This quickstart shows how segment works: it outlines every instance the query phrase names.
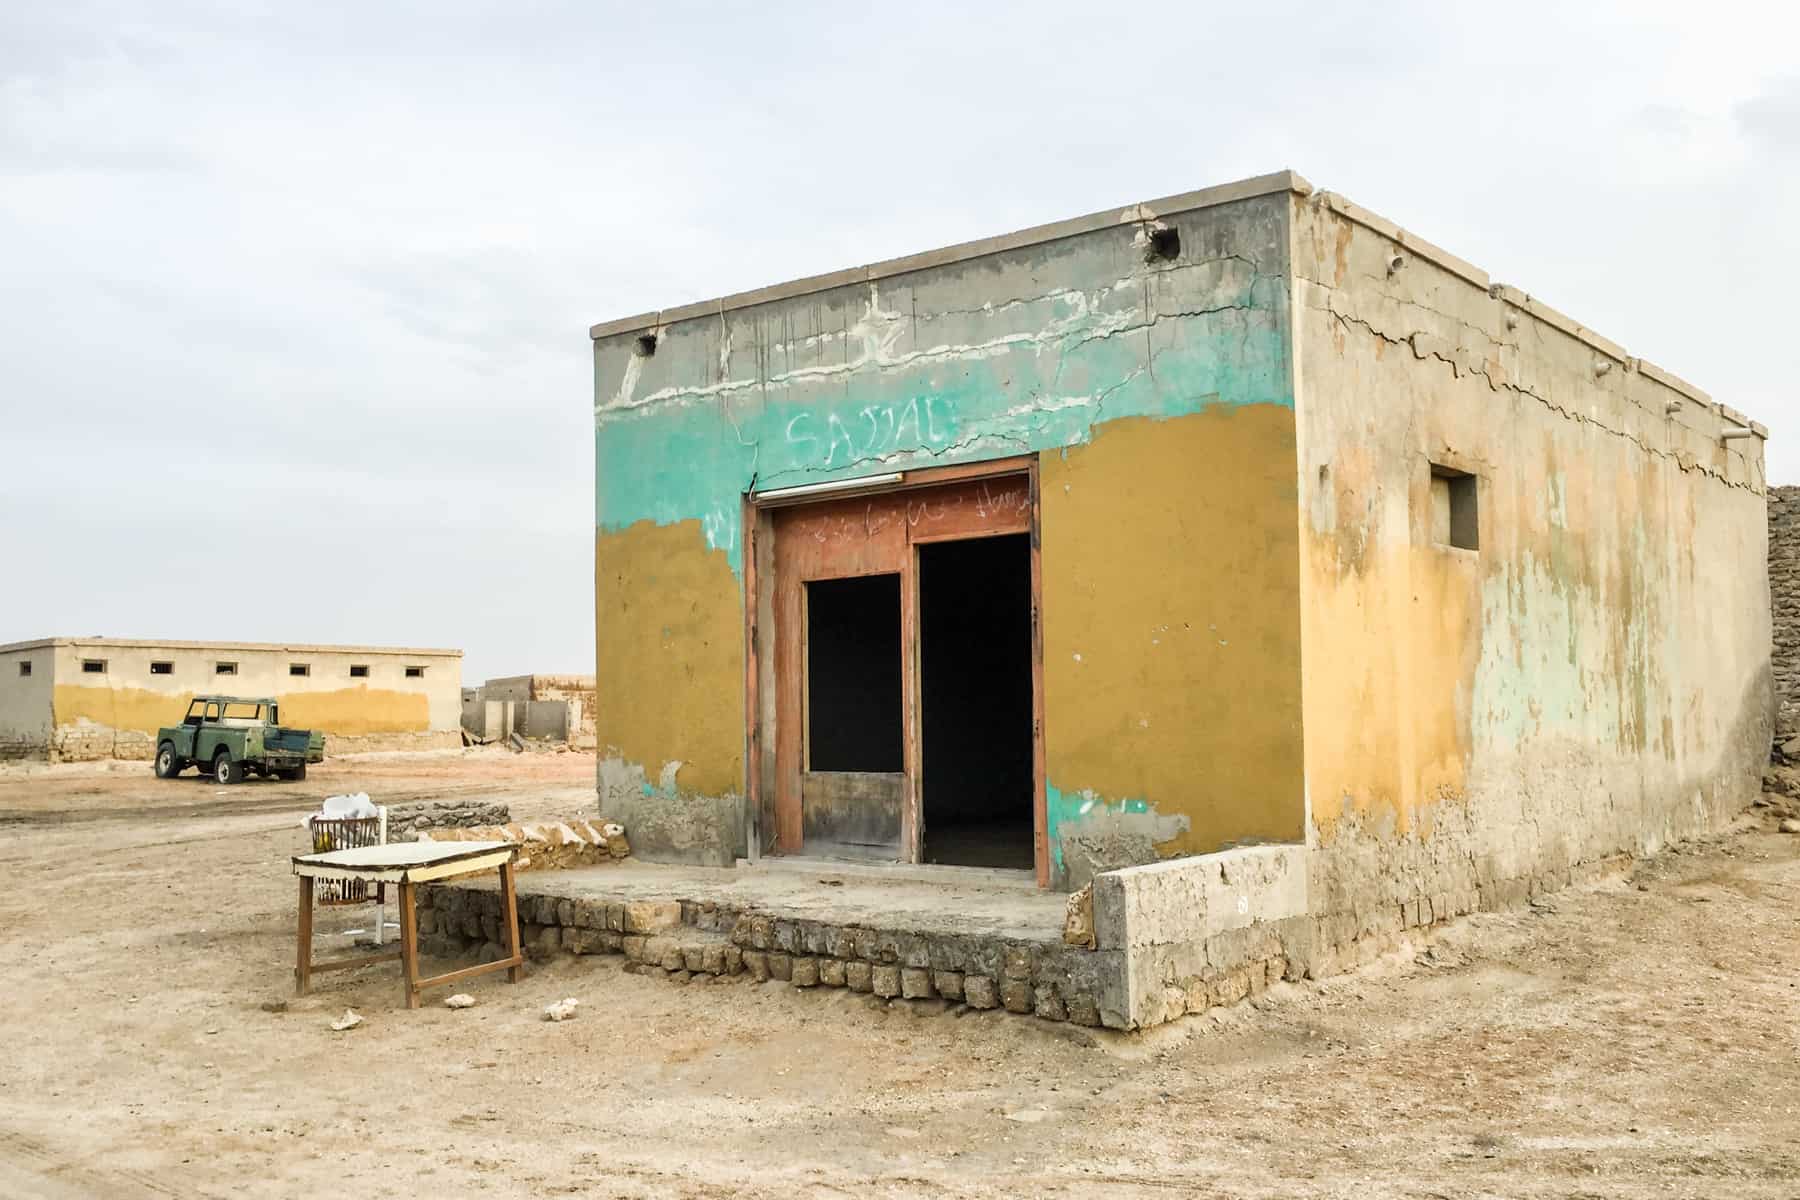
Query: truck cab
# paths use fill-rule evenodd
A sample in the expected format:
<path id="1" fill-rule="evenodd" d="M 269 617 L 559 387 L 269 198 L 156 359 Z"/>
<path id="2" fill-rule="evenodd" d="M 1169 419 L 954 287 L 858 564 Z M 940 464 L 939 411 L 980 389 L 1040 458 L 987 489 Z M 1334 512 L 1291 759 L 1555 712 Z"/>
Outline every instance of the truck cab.
<path id="1" fill-rule="evenodd" d="M 280 726 L 278 702 L 272 698 L 201 696 L 193 698 L 180 725 L 159 729 L 154 769 L 158 778 L 173 778 L 192 765 L 224 784 L 237 783 L 251 773 L 297 781 L 305 779 L 307 764 L 323 760 L 324 737 L 322 733 Z"/>

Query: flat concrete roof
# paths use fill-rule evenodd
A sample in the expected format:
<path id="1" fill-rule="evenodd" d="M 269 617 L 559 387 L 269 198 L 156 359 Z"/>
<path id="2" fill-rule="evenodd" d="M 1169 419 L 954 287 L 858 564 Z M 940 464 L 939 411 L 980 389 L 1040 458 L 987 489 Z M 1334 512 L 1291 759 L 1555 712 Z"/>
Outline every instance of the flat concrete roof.
<path id="1" fill-rule="evenodd" d="M 806 277 L 753 290 L 599 323 L 590 327 L 590 340 L 656 329 L 695 317 L 716 316 L 738 309 L 959 262 L 1117 226 L 1142 222 L 1270 194 L 1313 195 L 1317 189 L 1295 171 L 1283 170 L 1216 186 L 1146 201 L 1000 235 L 830 273 Z M 1632 357 L 1623 347 L 1516 288 L 1492 281 L 1485 271 L 1335 193 L 1319 191 L 1319 200 L 1341 216 L 1364 226 L 1483 289 L 1496 299 L 1527 313 L 1660 384 L 1709 407 L 1766 440 L 1768 429 L 1679 377 L 1644 359 Z"/>
<path id="2" fill-rule="evenodd" d="M 420 657 L 461 657 L 464 652 L 459 649 L 343 645 L 197 641 L 101 637 L 50 637 L 0 645 L 0 653 L 62 646 L 136 648 L 200 651 L 275 651 L 295 653 L 344 653 Z"/>

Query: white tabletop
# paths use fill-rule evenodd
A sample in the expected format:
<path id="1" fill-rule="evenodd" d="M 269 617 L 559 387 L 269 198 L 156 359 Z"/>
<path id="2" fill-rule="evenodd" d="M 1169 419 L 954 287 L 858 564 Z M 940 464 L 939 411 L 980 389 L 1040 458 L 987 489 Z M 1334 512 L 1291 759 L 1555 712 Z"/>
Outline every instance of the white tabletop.
<path id="1" fill-rule="evenodd" d="M 415 841 L 366 846 L 293 856 L 297 873 L 311 873 L 298 870 L 304 867 L 336 868 L 342 870 L 380 872 L 441 865 L 517 848 L 515 844 L 507 841 L 451 842 Z"/>

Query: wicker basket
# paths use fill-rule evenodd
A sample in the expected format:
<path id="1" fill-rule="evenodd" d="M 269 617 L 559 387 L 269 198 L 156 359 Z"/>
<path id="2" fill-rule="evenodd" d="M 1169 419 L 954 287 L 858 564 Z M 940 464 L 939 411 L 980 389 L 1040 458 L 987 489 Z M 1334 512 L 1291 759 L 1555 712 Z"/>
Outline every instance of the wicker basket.
<path id="1" fill-rule="evenodd" d="M 327 819 L 314 817 L 308 820 L 313 852 L 318 853 L 381 844 L 383 819 L 378 816 L 365 818 Z M 371 898 L 370 885 L 364 880 L 320 880 L 315 881 L 315 903 L 322 906 L 345 905 L 368 903 Z"/>

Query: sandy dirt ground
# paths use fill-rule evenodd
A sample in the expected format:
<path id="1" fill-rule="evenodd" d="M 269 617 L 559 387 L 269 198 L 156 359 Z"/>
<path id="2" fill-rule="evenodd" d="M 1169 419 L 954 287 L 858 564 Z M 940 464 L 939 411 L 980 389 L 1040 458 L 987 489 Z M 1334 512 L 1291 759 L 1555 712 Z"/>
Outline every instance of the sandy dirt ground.
<path id="1" fill-rule="evenodd" d="M 1795 1197 L 1800 1179 L 1800 838 L 1751 827 L 1641 863 L 1629 877 L 1558 896 L 1524 913 L 1472 917 L 1356 976 L 1274 989 L 1255 1003 L 1129 1038 L 1011 1016 L 751 982 L 683 985 L 622 973 L 618 958 L 559 958 L 513 986 L 494 974 L 471 982 L 476 1008 L 403 1010 L 396 964 L 322 977 L 313 996 L 291 1000 L 295 886 L 285 860 L 304 846 L 298 815 L 331 790 L 368 789 L 379 801 L 473 789 L 507 799 L 521 818 L 576 810 L 591 797 L 592 757 L 484 753 L 346 760 L 300 785 L 155 782 L 147 765 L 0 772 L 0 947 L 10 968 L 0 1108 L 0 1197 L 760 1196 Z M 582 1000 L 578 1019 L 549 1025 L 540 1010 L 565 995 Z M 367 1020 L 346 1034 L 327 1027 L 348 1006 Z"/>

